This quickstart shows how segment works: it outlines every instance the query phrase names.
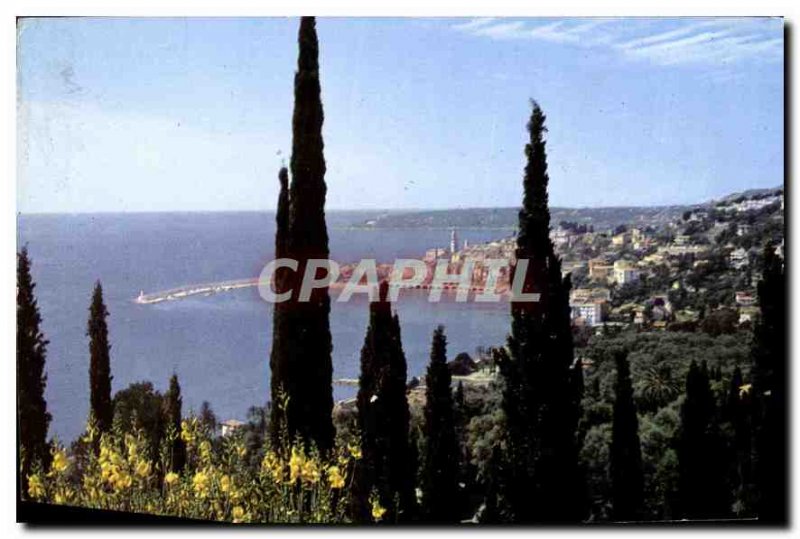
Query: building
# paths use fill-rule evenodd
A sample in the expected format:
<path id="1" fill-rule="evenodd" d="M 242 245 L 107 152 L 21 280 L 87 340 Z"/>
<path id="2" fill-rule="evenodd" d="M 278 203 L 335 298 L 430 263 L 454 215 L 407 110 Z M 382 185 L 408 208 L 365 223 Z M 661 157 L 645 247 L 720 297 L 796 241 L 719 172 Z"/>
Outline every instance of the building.
<path id="1" fill-rule="evenodd" d="M 596 287 L 594 288 L 577 288 L 572 290 L 570 296 L 570 301 L 577 303 L 583 303 L 593 301 L 610 301 L 611 297 L 611 293 L 609 289 L 604 287 Z"/>
<path id="2" fill-rule="evenodd" d="M 738 322 L 739 324 L 748 323 L 755 323 L 757 319 L 760 314 L 760 310 L 756 307 L 743 307 L 739 309 L 739 317 Z"/>
<path id="3" fill-rule="evenodd" d="M 451 255 L 455 253 L 456 253 L 458 244 L 457 233 L 455 228 L 454 227 L 451 231 L 450 240 L 450 251 L 449 251 Z"/>
<path id="4" fill-rule="evenodd" d="M 674 244 L 678 246 L 685 246 L 690 244 L 691 242 L 691 238 L 689 235 L 683 234 L 678 234 L 674 239 Z"/>
<path id="5" fill-rule="evenodd" d="M 570 306 L 572 314 L 572 319 L 588 326 L 597 326 L 602 324 L 603 320 L 603 308 L 604 302 L 600 301 L 591 301 L 587 302 L 570 302 Z"/>
<path id="6" fill-rule="evenodd" d="M 752 229 L 752 226 L 748 224 L 744 223 L 741 223 L 737 225 L 737 231 L 736 229 L 737 236 L 744 236 L 750 233 Z"/>
<path id="7" fill-rule="evenodd" d="M 734 269 L 741 269 L 747 267 L 749 264 L 749 257 L 748 253 L 745 249 L 740 247 L 732 251 L 729 256 L 729 260 L 731 265 Z"/>
<path id="8" fill-rule="evenodd" d="M 689 245 L 681 245 L 674 244 L 658 248 L 657 253 L 666 256 L 704 255 L 708 253 L 710 249 L 709 246 L 703 245 L 697 245 L 693 244 Z"/>
<path id="9" fill-rule="evenodd" d="M 735 301 L 737 306 L 742 307 L 746 307 L 755 306 L 756 300 L 750 291 L 736 291 L 735 294 Z"/>
<path id="10" fill-rule="evenodd" d="M 589 260 L 589 276 L 591 280 L 606 281 L 613 273 L 614 266 L 610 264 L 604 259 L 599 258 Z"/>
<path id="11" fill-rule="evenodd" d="M 551 238 L 555 247 L 560 247 L 569 246 L 573 235 L 571 231 L 562 227 L 559 227 L 551 233 Z"/>
<path id="12" fill-rule="evenodd" d="M 629 237 L 627 233 L 622 233 L 616 235 L 612 237 L 612 245 L 616 247 L 622 247 L 628 243 Z"/>
<path id="13" fill-rule="evenodd" d="M 221 428 L 221 435 L 224 437 L 228 436 L 234 433 L 238 429 L 242 427 L 244 423 L 234 419 L 231 419 L 224 421 L 220 424 Z"/>
<path id="14" fill-rule="evenodd" d="M 613 265 L 613 278 L 618 284 L 623 285 L 639 280 L 641 276 L 641 272 L 630 262 L 625 260 L 618 260 Z"/>

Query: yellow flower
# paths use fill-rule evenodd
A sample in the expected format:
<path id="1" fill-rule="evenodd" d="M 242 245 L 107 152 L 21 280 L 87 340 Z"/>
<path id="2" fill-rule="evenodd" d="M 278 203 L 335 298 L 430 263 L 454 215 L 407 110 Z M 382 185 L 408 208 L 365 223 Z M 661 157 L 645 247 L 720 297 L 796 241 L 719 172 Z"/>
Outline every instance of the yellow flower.
<path id="1" fill-rule="evenodd" d="M 203 440 L 199 447 L 201 460 L 207 465 L 211 463 L 212 457 L 212 448 L 210 442 L 207 440 Z"/>
<path id="2" fill-rule="evenodd" d="M 235 506 L 232 511 L 233 523 L 239 523 L 244 522 L 247 516 L 244 510 L 241 506 Z"/>
<path id="3" fill-rule="evenodd" d="M 386 509 L 381 506 L 377 498 L 373 498 L 372 503 L 372 507 L 371 512 L 372 516 L 376 521 L 380 521 L 386 512 Z"/>
<path id="4" fill-rule="evenodd" d="M 205 497 L 208 493 L 209 479 L 208 475 L 205 472 L 201 471 L 196 473 L 192 481 L 194 490 L 197 495 L 201 497 Z"/>
<path id="5" fill-rule="evenodd" d="M 344 479 L 338 466 L 330 466 L 327 471 L 327 475 L 331 488 L 335 489 L 339 489 L 343 487 L 345 483 Z"/>
<path id="6" fill-rule="evenodd" d="M 170 486 L 177 482 L 179 480 L 179 476 L 177 473 L 173 472 L 168 472 L 165 476 L 164 480 L 167 485 Z"/>
<path id="7" fill-rule="evenodd" d="M 267 474 L 271 475 L 276 483 L 280 483 L 283 479 L 284 464 L 273 452 L 269 451 L 264 457 L 261 464 L 262 471 Z"/>
<path id="8" fill-rule="evenodd" d="M 143 460 L 139 460 L 135 468 L 135 472 L 138 476 L 142 478 L 146 478 L 150 475 L 151 469 L 151 465 L 149 461 Z"/>
<path id="9" fill-rule="evenodd" d="M 188 443 L 192 443 L 194 440 L 194 433 L 190 426 L 188 422 L 184 420 L 181 424 L 181 439 Z"/>
<path id="10" fill-rule="evenodd" d="M 351 444 L 348 447 L 350 454 L 353 458 L 357 460 L 361 458 L 362 457 L 361 448 L 356 445 Z"/>
<path id="11" fill-rule="evenodd" d="M 63 450 L 59 450 L 54 452 L 51 467 L 52 472 L 58 474 L 62 473 L 67 470 L 69 465 L 69 461 L 65 451 Z"/>
<path id="12" fill-rule="evenodd" d="M 119 490 L 123 490 L 131 487 L 132 483 L 132 477 L 126 472 L 117 470 L 109 479 L 115 489 Z"/>
<path id="13" fill-rule="evenodd" d="M 295 483 L 301 475 L 303 465 L 305 460 L 303 454 L 296 448 L 292 448 L 291 456 L 289 462 L 290 476 L 289 483 Z"/>
<path id="14" fill-rule="evenodd" d="M 224 493 L 226 493 L 230 492 L 231 488 L 231 478 L 227 475 L 223 475 L 220 480 L 220 490 Z"/>
<path id="15" fill-rule="evenodd" d="M 739 396 L 740 398 L 744 398 L 745 396 L 750 394 L 752 388 L 752 384 L 745 384 L 740 386 L 739 387 Z"/>
<path id="16" fill-rule="evenodd" d="M 315 460 L 307 459 L 303 464 L 301 472 L 301 477 L 303 481 L 311 484 L 315 484 L 319 481 L 321 474 L 318 466 Z"/>
<path id="17" fill-rule="evenodd" d="M 38 474 L 33 474 L 28 476 L 28 495 L 33 499 L 38 499 L 44 497 L 45 493 L 44 485 L 41 478 Z"/>

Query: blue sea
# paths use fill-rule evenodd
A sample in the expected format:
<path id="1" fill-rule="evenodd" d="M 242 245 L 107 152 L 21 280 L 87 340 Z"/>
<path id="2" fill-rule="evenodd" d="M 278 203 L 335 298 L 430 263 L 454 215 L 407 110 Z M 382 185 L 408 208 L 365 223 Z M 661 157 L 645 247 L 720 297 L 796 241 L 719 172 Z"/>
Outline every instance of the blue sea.
<path id="1" fill-rule="evenodd" d="M 18 243 L 28 245 L 45 336 L 48 340 L 46 401 L 53 418 L 49 433 L 68 443 L 84 429 L 89 407 L 87 317 L 94 281 L 101 280 L 110 317 L 112 391 L 118 391 L 137 381 L 150 381 L 163 392 L 173 371 L 178 374 L 183 393 L 184 413 L 198 409 L 206 399 L 220 419 L 244 419 L 249 406 L 266 404 L 269 393 L 269 353 L 271 345 L 272 307 L 252 288 L 149 305 L 135 304 L 134 300 L 141 290 L 148 293 L 190 284 L 257 277 L 274 251 L 274 213 L 172 213 L 49 215 L 19 215 Z M 508 304 L 428 302 L 426 292 L 403 292 L 397 305 L 410 377 L 424 375 L 432 333 L 437 324 L 445 324 L 450 358 L 463 351 L 474 355 L 477 347 L 502 344 L 509 329 Z M 427 248 L 448 246 L 449 230 L 389 229 L 353 229 L 350 225 L 364 221 L 365 215 L 359 212 L 328 212 L 331 257 L 342 264 L 370 257 L 386 263 L 398 258 L 421 257 Z M 334 379 L 359 377 L 359 356 L 367 323 L 368 301 L 357 294 L 349 303 L 332 303 L 331 325 L 334 347 Z M 507 230 L 459 230 L 459 236 L 472 244 L 502 238 Z M 354 396 L 354 386 L 334 385 L 336 400 Z"/>

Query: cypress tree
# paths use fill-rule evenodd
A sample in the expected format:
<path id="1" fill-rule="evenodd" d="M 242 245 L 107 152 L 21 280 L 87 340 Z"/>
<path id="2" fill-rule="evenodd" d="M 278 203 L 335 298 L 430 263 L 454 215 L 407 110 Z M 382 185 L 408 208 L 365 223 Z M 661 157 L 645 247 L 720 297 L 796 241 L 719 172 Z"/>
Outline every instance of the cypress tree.
<path id="1" fill-rule="evenodd" d="M 173 374 L 170 379 L 168 392 L 165 396 L 164 411 L 166 425 L 172 427 L 175 437 L 170 444 L 169 467 L 170 471 L 178 473 L 182 471 L 186 462 L 186 448 L 184 440 L 181 438 L 182 404 L 181 389 L 178 380 L 177 374 Z"/>
<path id="2" fill-rule="evenodd" d="M 509 478 L 504 483 L 507 490 L 504 496 L 516 521 L 573 522 L 583 518 L 585 503 L 578 462 L 577 427 L 580 408 L 573 362 L 573 349 L 569 305 L 570 280 L 561 276 L 561 265 L 549 236 L 550 222 L 547 188 L 549 182 L 544 135 L 546 131 L 544 114 L 538 104 L 532 101 L 532 113 L 527 127 L 530 138 L 525 150 L 528 162 L 525 169 L 523 206 L 520 211 L 515 265 L 512 269 L 512 280 L 520 260 L 529 261 L 523 280 L 522 292 L 541 294 L 537 302 L 511 301 L 512 326 L 506 349 L 498 352 L 497 360 L 504 382 L 503 405 L 508 433 Z"/>
<path id="3" fill-rule="evenodd" d="M 459 448 L 456 437 L 453 396 L 451 386 L 451 375 L 447 365 L 446 348 L 447 343 L 443 325 L 434 330 L 430 360 L 426 377 L 426 401 L 424 409 L 424 429 L 425 441 L 423 467 L 421 476 L 422 488 L 422 511 L 429 522 L 453 523 L 458 521 L 459 513 L 458 501 L 459 497 L 458 482 Z"/>
<path id="4" fill-rule="evenodd" d="M 757 511 L 759 520 L 769 524 L 778 524 L 787 522 L 788 483 L 786 479 L 788 470 L 786 447 L 788 442 L 786 433 L 788 428 L 786 386 L 787 382 L 786 349 L 786 293 L 784 264 L 772 246 L 766 246 L 763 257 L 763 277 L 757 287 L 761 316 L 755 327 L 751 354 L 752 360 L 755 443 L 754 477 L 758 493 Z"/>
<path id="5" fill-rule="evenodd" d="M 285 347 L 287 328 L 285 327 L 286 319 L 284 312 L 286 308 L 286 303 L 275 303 L 273 307 L 273 340 L 270 358 L 271 380 L 270 435 L 273 447 L 279 447 L 281 434 L 286 427 L 285 420 L 284 400 L 286 390 L 283 385 L 286 381 L 289 363 Z M 288 253 L 289 203 L 288 170 L 283 166 L 279 172 L 278 178 L 280 187 L 276 215 L 275 259 L 286 258 Z M 286 268 L 280 268 L 275 271 L 273 287 L 276 294 L 284 293 L 287 289 L 287 275 Z"/>
<path id="6" fill-rule="evenodd" d="M 45 370 L 47 341 L 40 329 L 41 319 L 37 302 L 34 292 L 35 286 L 30 273 L 31 266 L 26 246 L 17 255 L 17 419 L 19 487 L 23 496 L 27 495 L 28 477 L 38 463 L 43 469 L 49 468 L 50 456 L 47 441 L 47 434 L 51 416 L 48 412 L 44 394 L 47 377 Z"/>
<path id="7" fill-rule="evenodd" d="M 412 520 L 415 510 L 414 485 L 415 473 L 409 439 L 409 421 L 410 417 L 406 392 L 407 367 L 401 341 L 399 319 L 391 314 L 391 303 L 387 300 L 388 283 L 382 282 L 378 300 L 370 303 L 370 318 L 361 355 L 361 371 L 357 396 L 358 424 L 361 436 L 362 458 L 359 462 L 359 483 L 356 487 L 353 506 L 354 518 L 361 521 L 369 521 L 366 499 L 373 490 L 377 491 L 381 505 L 387 509 L 386 522 Z"/>
<path id="8" fill-rule="evenodd" d="M 89 371 L 90 383 L 90 403 L 92 416 L 100 433 L 108 432 L 111 428 L 113 419 L 113 409 L 111 396 L 110 347 L 106 318 L 109 314 L 103 300 L 102 284 L 97 280 L 93 293 L 86 335 L 89 337 L 90 363 Z"/>
<path id="9" fill-rule="evenodd" d="M 710 388 L 708 371 L 705 362 L 700 367 L 692 360 L 686 381 L 686 397 L 681 409 L 681 425 L 678 442 L 678 503 L 681 516 L 688 519 L 710 519 L 726 517 L 729 507 L 729 492 L 726 485 L 724 465 L 724 450 L 715 421 L 716 409 L 714 397 Z"/>
<path id="10" fill-rule="evenodd" d="M 744 387 L 744 382 L 741 369 L 737 366 L 732 375 L 726 402 L 724 419 L 729 422 L 732 430 L 730 453 L 729 457 L 731 462 L 729 482 L 734 489 L 737 505 L 737 515 L 749 513 L 752 506 L 752 499 L 750 493 L 752 485 L 751 467 L 752 457 L 752 432 L 750 420 L 751 407 L 750 402 L 750 393 Z"/>
<path id="11" fill-rule="evenodd" d="M 300 436 L 307 444 L 315 444 L 324 454 L 333 446 L 332 342 L 329 323 L 330 301 L 328 287 L 314 289 L 308 302 L 298 302 L 299 285 L 309 260 L 329 258 L 328 238 L 324 209 L 326 193 L 322 130 L 324 116 L 320 96 L 319 64 L 318 59 L 319 49 L 314 17 L 303 17 L 300 24 L 298 66 L 294 81 L 294 100 L 292 153 L 290 164 L 291 176 L 288 205 L 288 228 L 286 236 L 286 256 L 298 261 L 298 272 L 286 274 L 286 289 L 294 292 L 292 299 L 281 309 L 277 356 L 273 361 L 273 387 L 279 387 L 288 400 L 285 415 L 287 431 L 290 437 Z"/>
<path id="12" fill-rule="evenodd" d="M 613 520 L 624 521 L 635 520 L 640 517 L 641 504 L 644 497 L 643 476 L 641 450 L 638 432 L 638 424 L 628 361 L 625 352 L 619 352 L 616 357 L 617 375 L 615 387 L 615 400 L 613 410 L 612 441 L 610 451 L 610 470 L 612 483 Z"/>

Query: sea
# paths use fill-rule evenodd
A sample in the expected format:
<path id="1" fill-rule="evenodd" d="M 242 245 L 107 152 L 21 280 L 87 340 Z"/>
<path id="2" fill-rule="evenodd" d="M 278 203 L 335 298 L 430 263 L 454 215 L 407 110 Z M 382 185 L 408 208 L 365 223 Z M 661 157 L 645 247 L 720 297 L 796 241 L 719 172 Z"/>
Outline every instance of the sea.
<path id="1" fill-rule="evenodd" d="M 146 305 L 134 303 L 140 292 L 150 293 L 185 285 L 258 277 L 264 265 L 274 257 L 275 212 L 24 214 L 18 216 L 17 245 L 28 245 L 43 331 L 49 341 L 46 366 L 46 401 L 53 418 L 49 434 L 68 444 L 83 432 L 89 409 L 89 346 L 86 330 L 91 296 L 95 281 L 101 281 L 108 310 L 111 351 L 112 391 L 116 392 L 137 381 L 150 381 L 158 391 L 165 391 L 171 374 L 177 373 L 182 389 L 184 414 L 199 410 L 203 401 L 208 401 L 218 418 L 245 420 L 248 408 L 267 404 L 270 384 L 269 359 L 273 306 L 263 300 L 255 287 Z M 403 290 L 395 307 L 400 320 L 409 376 L 424 377 L 432 333 L 438 324 L 445 325 L 450 360 L 462 351 L 474 356 L 479 348 L 503 344 L 511 325 L 507 303 L 429 303 L 427 292 Z M 387 263 L 399 258 L 421 258 L 427 249 L 448 247 L 450 235 L 449 229 L 372 229 L 353 226 L 365 220 L 362 212 L 329 211 L 326 216 L 329 231 L 331 258 L 342 264 L 369 257 Z M 368 299 L 358 293 L 347 303 L 332 302 L 331 321 L 334 379 L 356 379 L 368 315 Z M 474 244 L 507 237 L 511 231 L 494 229 L 458 229 L 459 240 Z M 354 385 L 334 384 L 334 399 L 341 400 L 355 396 Z"/>

